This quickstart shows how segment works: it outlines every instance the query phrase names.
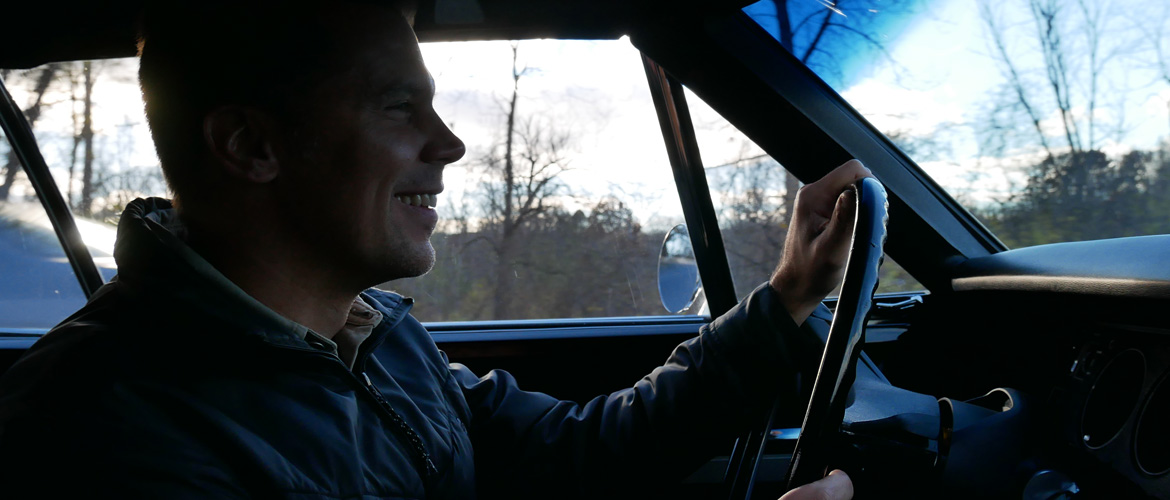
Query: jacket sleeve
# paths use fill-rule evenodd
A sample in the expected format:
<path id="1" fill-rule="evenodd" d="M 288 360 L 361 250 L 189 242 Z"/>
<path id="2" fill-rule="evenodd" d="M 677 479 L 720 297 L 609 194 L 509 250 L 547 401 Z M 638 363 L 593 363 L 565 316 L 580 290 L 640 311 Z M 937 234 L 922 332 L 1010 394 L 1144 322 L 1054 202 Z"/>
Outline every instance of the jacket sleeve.
<path id="1" fill-rule="evenodd" d="M 176 412 L 162 411 L 160 402 L 171 399 L 174 391 L 162 384 L 107 384 L 114 347 L 84 344 L 75 349 L 57 349 L 52 344 L 59 340 L 74 340 L 91 332 L 67 330 L 41 338 L 48 348 L 33 347 L 0 381 L 0 497 L 16 499 L 33 498 L 160 498 L 183 499 L 210 498 L 247 498 L 238 480 L 229 473 L 230 467 L 206 445 L 211 439 L 197 430 L 186 433 L 175 419 Z"/>
<path id="2" fill-rule="evenodd" d="M 93 497 L 194 499 L 199 498 L 244 498 L 248 496 L 229 472 L 229 466 L 204 446 L 196 435 L 163 430 L 165 417 L 134 405 L 135 411 L 120 412 L 123 418 L 116 422 L 102 421 L 92 422 L 82 417 L 41 414 L 7 421 L 0 433 L 0 481 L 8 498 L 80 498 Z M 119 404 L 127 401 L 112 393 L 108 398 Z M 86 415 L 84 408 L 71 408 L 79 415 Z"/>
<path id="3" fill-rule="evenodd" d="M 553 491 L 591 494 L 634 493 L 629 484 L 648 490 L 666 481 L 678 481 L 710 458 L 729 449 L 731 440 L 770 408 L 777 397 L 796 398 L 796 373 L 802 359 L 819 358 L 820 342 L 810 328 L 798 328 L 780 304 L 774 291 L 765 283 L 732 310 L 701 329 L 700 335 L 679 345 L 663 364 L 629 388 L 596 398 L 583 405 L 520 389 L 510 374 L 496 369 L 480 379 L 463 365 L 451 364 L 452 373 L 461 387 L 472 414 L 470 431 L 475 452 L 477 483 L 483 497 L 521 497 Z M 601 366 L 579 368 L 583 377 Z"/>

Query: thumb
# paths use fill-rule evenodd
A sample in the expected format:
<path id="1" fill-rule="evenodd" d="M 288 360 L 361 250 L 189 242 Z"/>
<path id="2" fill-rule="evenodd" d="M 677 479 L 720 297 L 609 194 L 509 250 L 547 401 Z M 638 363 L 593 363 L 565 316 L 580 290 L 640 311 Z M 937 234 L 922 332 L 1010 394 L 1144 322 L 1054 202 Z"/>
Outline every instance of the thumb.
<path id="1" fill-rule="evenodd" d="M 856 215 L 856 207 L 857 203 L 855 190 L 851 188 L 842 192 L 838 198 L 830 221 L 822 235 L 828 248 L 841 252 L 847 252 L 849 243 L 851 239 Z"/>

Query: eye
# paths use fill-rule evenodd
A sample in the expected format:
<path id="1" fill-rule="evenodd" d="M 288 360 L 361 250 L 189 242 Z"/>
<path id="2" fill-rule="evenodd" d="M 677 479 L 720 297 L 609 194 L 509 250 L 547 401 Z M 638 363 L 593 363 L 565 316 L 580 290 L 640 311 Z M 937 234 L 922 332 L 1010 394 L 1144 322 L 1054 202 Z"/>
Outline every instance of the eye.
<path id="1" fill-rule="evenodd" d="M 412 111 L 413 107 L 410 101 L 405 100 L 403 101 L 397 101 L 390 104 L 384 106 L 383 110 L 390 113 L 403 113 L 408 114 Z"/>

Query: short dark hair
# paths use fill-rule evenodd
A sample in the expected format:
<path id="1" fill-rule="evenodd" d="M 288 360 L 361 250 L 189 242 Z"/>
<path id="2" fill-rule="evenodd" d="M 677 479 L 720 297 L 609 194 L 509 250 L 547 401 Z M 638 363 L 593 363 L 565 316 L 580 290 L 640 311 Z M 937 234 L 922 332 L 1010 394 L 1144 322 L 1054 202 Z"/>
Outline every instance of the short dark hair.
<path id="1" fill-rule="evenodd" d="M 329 72 L 338 54 L 338 36 L 320 19 L 327 2 L 288 2 L 272 0 L 158 0 L 147 5 L 142 20 L 139 43 L 140 64 L 139 77 L 145 103 L 145 111 L 165 177 L 179 207 L 184 202 L 208 196 L 213 189 L 208 185 L 209 173 L 205 171 L 210 155 L 203 138 L 203 118 L 217 107 L 227 105 L 248 105 L 285 117 L 295 104 L 290 99 L 309 88 Z"/>

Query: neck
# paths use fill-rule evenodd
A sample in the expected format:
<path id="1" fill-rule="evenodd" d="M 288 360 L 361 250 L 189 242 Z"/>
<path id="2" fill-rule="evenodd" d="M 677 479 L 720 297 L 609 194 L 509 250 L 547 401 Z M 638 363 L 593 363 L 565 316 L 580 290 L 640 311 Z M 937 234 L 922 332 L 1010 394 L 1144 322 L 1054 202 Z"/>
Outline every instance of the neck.
<path id="1" fill-rule="evenodd" d="M 313 265 L 308 255 L 296 252 L 269 250 L 275 248 L 290 248 L 276 242 L 280 239 L 260 228 L 247 228 L 247 232 L 224 231 L 222 224 L 216 224 L 217 231 L 204 231 L 200 223 L 188 222 L 188 245 L 246 293 L 278 314 L 307 327 L 324 337 L 331 338 L 344 326 L 353 302 L 360 291 L 338 284 L 325 266 Z"/>

